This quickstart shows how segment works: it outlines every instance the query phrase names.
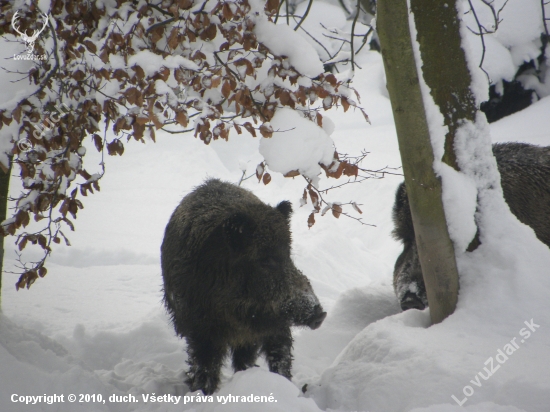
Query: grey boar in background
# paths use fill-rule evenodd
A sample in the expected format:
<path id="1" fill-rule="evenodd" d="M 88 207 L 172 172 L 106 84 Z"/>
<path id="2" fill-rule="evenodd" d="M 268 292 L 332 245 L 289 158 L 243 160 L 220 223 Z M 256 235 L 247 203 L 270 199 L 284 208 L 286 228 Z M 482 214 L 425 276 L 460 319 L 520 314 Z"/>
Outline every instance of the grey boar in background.
<path id="1" fill-rule="evenodd" d="M 493 145 L 493 151 L 501 177 L 501 181 L 504 197 L 512 213 L 523 223 L 531 227 L 539 239 L 550 247 L 550 147 L 543 147 L 522 143 L 501 143 Z M 394 275 L 394 289 L 402 309 L 424 309 L 428 304 L 415 238 L 415 234 L 405 184 L 401 183 L 397 190 L 393 209 L 394 237 L 403 243 L 404 249 L 395 264 Z"/>
<path id="2" fill-rule="evenodd" d="M 292 351 L 293 340 L 289 326 L 307 326 L 313 329 L 318 328 L 326 316 L 307 278 L 295 267 L 291 257 L 291 236 L 289 224 L 292 208 L 287 200 L 274 207 L 268 206 L 247 190 L 212 178 L 183 198 L 173 213 L 166 228 L 161 250 L 161 262 L 164 285 L 164 302 L 177 334 L 186 338 L 189 369 L 186 382 L 192 391 L 200 389 L 206 394 L 212 394 L 217 388 L 224 359 L 230 351 L 234 371 L 241 371 L 253 366 L 260 353 L 264 355 L 271 371 L 291 379 Z"/>

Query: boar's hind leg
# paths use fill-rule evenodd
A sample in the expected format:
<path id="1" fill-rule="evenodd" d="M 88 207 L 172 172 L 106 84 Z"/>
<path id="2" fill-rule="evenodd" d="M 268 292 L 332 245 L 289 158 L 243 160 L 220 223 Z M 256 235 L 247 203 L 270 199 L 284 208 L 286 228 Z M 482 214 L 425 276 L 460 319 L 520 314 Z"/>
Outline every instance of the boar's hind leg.
<path id="1" fill-rule="evenodd" d="M 208 338 L 187 337 L 188 349 L 187 347 L 188 358 L 188 362 L 190 369 L 187 375 L 188 377 L 185 382 L 190 388 L 191 392 L 201 389 L 205 395 L 210 395 L 217 389 L 220 378 L 220 372 L 226 352 L 226 346 L 217 342 L 215 342 Z"/>
<path id="2" fill-rule="evenodd" d="M 256 360 L 258 355 L 258 351 L 259 345 L 255 344 L 249 344 L 233 348 L 232 352 L 232 365 L 235 372 L 245 370 L 255 365 Z"/>
<path id="3" fill-rule="evenodd" d="M 291 380 L 292 355 L 291 354 L 293 340 L 289 328 L 281 334 L 273 335 L 265 338 L 263 343 L 262 352 L 265 356 L 269 366 L 270 371 L 281 375 Z"/>

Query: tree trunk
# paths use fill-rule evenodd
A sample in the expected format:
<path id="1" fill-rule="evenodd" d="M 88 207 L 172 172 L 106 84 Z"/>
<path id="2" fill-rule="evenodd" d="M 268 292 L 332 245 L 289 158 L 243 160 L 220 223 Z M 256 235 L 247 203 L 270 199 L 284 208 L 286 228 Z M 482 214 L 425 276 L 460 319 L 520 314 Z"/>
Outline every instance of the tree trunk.
<path id="1" fill-rule="evenodd" d="M 471 79 L 464 52 L 461 46 L 460 25 L 457 14 L 456 0 L 441 2 L 435 2 L 431 0 L 411 0 L 411 9 L 414 14 L 423 65 L 422 70 L 423 78 L 431 90 L 431 95 L 436 105 L 438 105 L 445 119 L 445 124 L 449 129 L 445 141 L 445 154 L 442 160 L 459 171 L 453 147 L 454 136 L 463 119 L 474 122 L 477 110 L 475 99 L 470 89 Z"/>
<path id="2" fill-rule="evenodd" d="M 7 215 L 7 211 L 9 188 L 9 184 L 11 173 L 11 162 L 9 169 L 5 173 L 0 167 L 0 222 L 4 221 Z M 1 310 L 2 281 L 3 269 L 4 247 L 4 241 L 5 237 L 0 235 L 0 308 Z"/>
<path id="3" fill-rule="evenodd" d="M 456 125 L 455 117 L 449 114 L 459 105 L 459 101 L 450 98 L 448 85 L 459 81 L 461 89 L 464 84 L 470 97 L 469 89 L 470 79 L 463 52 L 460 46 L 461 40 L 454 1 L 411 0 L 415 18 L 423 63 L 423 73 L 418 73 L 414 54 L 409 26 L 409 12 L 406 0 L 379 0 L 377 6 L 377 28 L 386 72 L 387 84 L 393 111 L 419 256 L 426 288 L 432 323 L 439 323 L 453 312 L 456 306 L 459 284 L 454 248 L 449 235 L 443 206 L 441 182 L 433 170 L 434 157 L 423 99 L 418 76 L 423 76 L 431 90 L 435 101 L 444 113 L 445 121 Z M 446 137 L 444 161 L 456 169 L 456 159 L 452 148 L 455 129 L 450 127 Z M 452 66 L 460 66 L 456 75 L 459 79 L 450 76 Z M 446 18 L 453 17 L 449 21 L 442 19 L 443 13 Z"/>

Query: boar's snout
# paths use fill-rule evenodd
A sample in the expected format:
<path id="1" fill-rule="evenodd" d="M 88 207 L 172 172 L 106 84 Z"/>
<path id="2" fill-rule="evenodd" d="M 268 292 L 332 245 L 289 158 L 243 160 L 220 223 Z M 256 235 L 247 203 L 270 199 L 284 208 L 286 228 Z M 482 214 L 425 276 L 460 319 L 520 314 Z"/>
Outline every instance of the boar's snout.
<path id="1" fill-rule="evenodd" d="M 289 299 L 285 304 L 284 310 L 288 313 L 288 318 L 293 326 L 306 326 L 312 329 L 316 329 L 320 327 L 326 316 L 326 312 L 324 312 L 319 300 L 315 294 L 308 279 L 298 269 L 294 268 L 291 279 L 291 291 Z"/>
<path id="2" fill-rule="evenodd" d="M 327 315 L 327 313 L 323 311 L 323 310 L 320 304 L 317 304 L 314 308 L 314 313 L 307 325 L 308 326 L 313 330 L 314 330 L 320 327 Z"/>
<path id="3" fill-rule="evenodd" d="M 413 309 L 424 310 L 426 306 L 422 301 L 422 300 L 418 295 L 413 293 L 409 291 L 407 291 L 403 297 L 400 302 L 401 309 L 404 311 L 411 309 Z"/>

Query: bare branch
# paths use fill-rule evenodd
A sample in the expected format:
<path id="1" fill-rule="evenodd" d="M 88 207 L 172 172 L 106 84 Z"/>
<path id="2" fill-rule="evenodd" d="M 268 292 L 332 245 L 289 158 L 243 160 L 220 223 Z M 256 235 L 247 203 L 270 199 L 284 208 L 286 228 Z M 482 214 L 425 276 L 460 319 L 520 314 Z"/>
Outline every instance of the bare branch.
<path id="1" fill-rule="evenodd" d="M 480 22 L 474 7 L 471 0 L 467 0 L 470 6 L 470 11 L 472 12 L 478 26 L 479 32 L 477 33 L 472 30 L 468 27 L 468 29 L 474 33 L 479 35 L 481 40 L 482 46 L 482 54 L 479 65 L 478 67 L 485 73 L 490 84 L 492 82 L 490 77 L 487 71 L 483 67 L 484 57 L 485 59 L 486 48 L 484 38 L 484 34 L 487 33 L 486 29 L 482 26 Z"/>
<path id="2" fill-rule="evenodd" d="M 309 2 L 304 14 L 301 19 L 297 25 L 294 29 L 294 31 L 297 31 L 300 27 L 304 21 L 307 17 L 311 8 L 313 1 L 314 0 L 309 0 Z"/>
<path id="3" fill-rule="evenodd" d="M 351 31 L 351 38 L 350 42 L 351 48 L 351 66 L 353 72 L 355 70 L 354 57 L 355 59 L 354 46 L 354 36 L 355 28 L 358 17 L 360 13 L 360 0 L 357 0 L 357 7 L 356 14 L 353 21 Z"/>

